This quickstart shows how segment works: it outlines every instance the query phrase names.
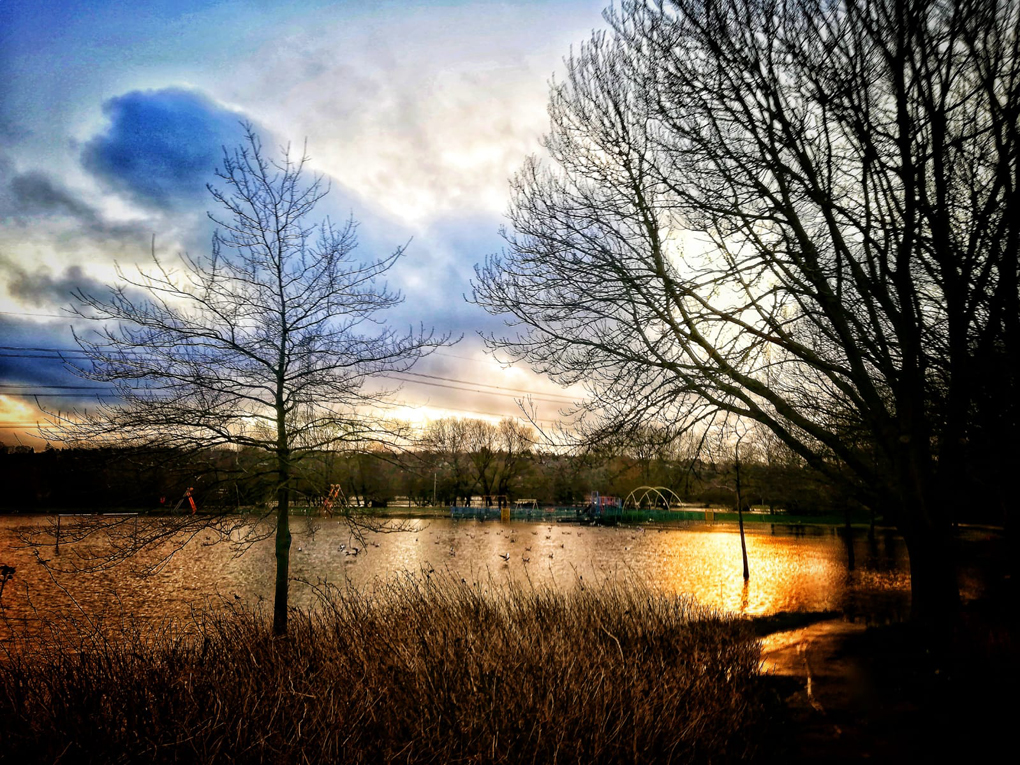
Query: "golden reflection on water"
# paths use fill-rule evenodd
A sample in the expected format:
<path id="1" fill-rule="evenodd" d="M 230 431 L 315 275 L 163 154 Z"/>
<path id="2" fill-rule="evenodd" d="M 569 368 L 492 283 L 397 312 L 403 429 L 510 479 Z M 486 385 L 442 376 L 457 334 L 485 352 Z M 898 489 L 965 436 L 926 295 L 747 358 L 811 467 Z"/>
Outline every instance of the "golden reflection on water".
<path id="1" fill-rule="evenodd" d="M 368 535 L 363 545 L 335 520 L 319 520 L 314 535 L 297 519 L 291 558 L 292 605 L 311 607 L 317 602 L 314 590 L 305 583 L 349 580 L 358 587 L 369 587 L 400 572 L 443 572 L 491 587 L 510 580 L 567 589 L 602 576 L 634 581 L 663 592 L 692 594 L 704 606 L 747 615 L 764 615 L 787 611 L 839 610 L 851 617 L 883 621 L 905 615 L 910 584 L 903 541 L 894 535 L 855 540 L 857 571 L 847 572 L 845 541 L 833 534 L 771 535 L 767 526 L 746 535 L 750 580 L 743 581 L 739 535 L 734 527 L 692 525 L 688 528 L 590 527 L 568 524 L 521 522 L 504 523 L 429 519 L 410 532 Z M 226 544 L 191 543 L 154 576 L 141 576 L 134 565 L 91 574 L 49 574 L 35 561 L 33 551 L 18 548 L 17 527 L 47 524 L 46 518 L 0 517 L 0 562 L 18 567 L 1 600 L 6 616 L 15 619 L 44 619 L 46 613 L 64 614 L 118 609 L 144 619 L 188 615 L 193 607 L 216 599 L 251 604 L 272 599 L 275 570 L 274 544 L 269 539 L 236 558 Z M 41 557 L 54 559 L 52 547 L 40 549 Z"/>
<path id="2" fill-rule="evenodd" d="M 663 575 L 675 591 L 692 593 L 700 601 L 727 611 L 750 615 L 761 615 L 794 610 L 828 610 L 836 608 L 846 568 L 845 560 L 827 540 L 799 540 L 801 544 L 790 544 L 791 538 L 748 534 L 746 538 L 750 577 L 746 583 L 743 579 L 739 535 L 728 531 L 712 531 L 673 539 Z"/>

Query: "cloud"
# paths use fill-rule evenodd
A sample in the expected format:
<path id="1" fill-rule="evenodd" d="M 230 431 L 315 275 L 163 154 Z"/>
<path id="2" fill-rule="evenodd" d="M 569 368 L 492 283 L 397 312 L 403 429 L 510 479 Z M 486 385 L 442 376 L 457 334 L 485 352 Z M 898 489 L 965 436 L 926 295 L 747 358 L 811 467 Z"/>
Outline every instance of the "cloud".
<path id="1" fill-rule="evenodd" d="M 10 183 L 10 191 L 15 207 L 19 212 L 31 215 L 38 214 L 61 214 L 76 218 L 81 222 L 93 227 L 99 224 L 99 217 L 94 209 L 77 198 L 68 190 L 58 186 L 44 174 L 37 172 L 30 172 L 14 176 Z"/>
<path id="2" fill-rule="evenodd" d="M 548 78 L 568 48 L 546 39 L 539 44 L 550 22 L 527 8 L 495 3 L 480 15 L 475 7 L 402 7 L 400 14 L 381 12 L 352 26 L 347 19 L 327 19 L 271 41 L 238 65 L 236 78 L 208 85 L 232 103 L 241 103 L 282 134 L 306 138 L 316 166 L 386 212 L 414 226 L 427 225 L 438 217 L 465 212 L 502 213 L 506 205 L 507 181 L 528 154 L 540 149 L 537 139 L 547 128 Z M 587 14 L 578 12 L 571 17 L 570 27 Z"/>
<path id="3" fill-rule="evenodd" d="M 105 132 L 90 139 L 84 146 L 81 157 L 83 165 L 95 176 L 139 203 L 161 207 L 200 204 L 206 201 L 206 184 L 213 179 L 213 170 L 221 163 L 223 146 L 233 147 L 242 137 L 241 123 L 245 116 L 223 108 L 200 92 L 176 88 L 158 90 L 132 91 L 108 100 L 102 108 L 111 122 Z"/>
<path id="4" fill-rule="evenodd" d="M 71 265 L 56 275 L 49 268 L 39 267 L 32 271 L 0 252 L 0 276 L 6 284 L 6 290 L 10 296 L 27 305 L 49 308 L 55 305 L 65 305 L 70 303 L 72 291 L 80 290 L 90 294 L 105 295 L 109 289 L 87 275 L 80 265 Z"/>
<path id="5" fill-rule="evenodd" d="M 0 112 L 0 139 L 7 143 L 12 143 L 29 135 L 29 131 L 25 128 L 15 122 L 10 115 Z"/>
<path id="6" fill-rule="evenodd" d="M 426 315 L 436 326 L 459 335 L 471 336 L 478 331 L 495 331 L 503 327 L 502 319 L 491 316 L 465 299 L 471 295 L 471 280 L 474 275 L 473 264 L 483 260 L 488 253 L 497 251 L 502 243 L 498 235 L 499 219 L 490 213 L 458 216 L 450 215 L 438 219 L 415 235 L 405 256 L 395 269 L 407 300 L 393 315 L 401 318 Z"/>
<path id="7" fill-rule="evenodd" d="M 31 171 L 23 173 L 10 173 L 10 183 L 0 185 L 0 222 L 6 224 L 0 232 L 0 246 L 19 260 L 38 259 L 42 253 L 76 253 L 76 257 L 94 262 L 105 260 L 124 253 L 148 251 L 156 220 L 111 220 L 98 208 L 85 201 L 81 192 L 71 190 L 42 172 Z"/>

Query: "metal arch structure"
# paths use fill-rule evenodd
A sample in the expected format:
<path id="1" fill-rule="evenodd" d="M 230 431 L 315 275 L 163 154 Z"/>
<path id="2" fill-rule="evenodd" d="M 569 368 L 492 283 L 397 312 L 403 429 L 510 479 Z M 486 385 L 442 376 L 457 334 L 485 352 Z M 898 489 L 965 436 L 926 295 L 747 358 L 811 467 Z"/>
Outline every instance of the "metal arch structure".
<path id="1" fill-rule="evenodd" d="M 670 498 L 678 505 L 683 505 L 681 498 L 673 491 L 667 487 L 662 487 L 642 486 L 634 490 L 628 495 L 624 501 L 623 506 L 625 509 L 633 500 L 633 507 L 640 508 L 642 502 L 651 494 L 658 499 L 654 506 L 658 505 L 659 500 L 667 510 L 670 508 Z"/>

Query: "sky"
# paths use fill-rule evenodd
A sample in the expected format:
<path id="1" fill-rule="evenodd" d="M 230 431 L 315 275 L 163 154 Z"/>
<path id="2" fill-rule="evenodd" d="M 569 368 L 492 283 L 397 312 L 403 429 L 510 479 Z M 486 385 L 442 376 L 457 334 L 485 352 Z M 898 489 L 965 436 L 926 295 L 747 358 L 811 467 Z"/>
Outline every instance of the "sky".
<path id="1" fill-rule="evenodd" d="M 39 406 L 65 410 L 88 404 L 94 394 L 65 387 L 88 384 L 68 372 L 56 351 L 76 348 L 71 327 L 88 331 L 68 313 L 73 289 L 97 292 L 116 279 L 115 264 L 129 268 L 149 260 L 153 239 L 161 255 L 208 253 L 212 229 L 205 212 L 216 207 L 206 188 L 226 146 L 239 144 L 242 120 L 253 124 L 267 147 L 306 146 L 312 168 L 332 185 L 314 217 L 358 220 L 361 255 L 381 257 L 410 241 L 406 255 L 389 273 L 388 284 L 403 291 L 405 302 L 385 316 L 393 327 L 426 324 L 464 339 L 421 362 L 414 371 L 421 375 L 395 392 L 396 415 L 414 421 L 445 416 L 513 417 L 525 392 L 532 393 L 539 417 L 551 421 L 577 391 L 564 391 L 524 367 L 506 367 L 487 353 L 477 333 L 500 330 L 503 323 L 467 301 L 474 265 L 501 248 L 510 178 L 529 154 L 541 154 L 550 81 L 564 69 L 563 58 L 600 28 L 606 0 L 327 2 L 320 0 L 82 0 L 0 0 L 0 379 L 0 440 L 39 447 L 32 424 L 40 419 Z"/>

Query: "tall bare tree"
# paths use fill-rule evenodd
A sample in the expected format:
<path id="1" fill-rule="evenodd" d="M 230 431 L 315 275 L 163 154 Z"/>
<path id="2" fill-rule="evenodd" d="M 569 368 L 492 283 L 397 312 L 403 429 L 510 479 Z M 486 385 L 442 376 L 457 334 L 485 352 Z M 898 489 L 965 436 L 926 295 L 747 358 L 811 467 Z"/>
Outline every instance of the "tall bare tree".
<path id="1" fill-rule="evenodd" d="M 468 457 L 470 423 L 467 419 L 450 417 L 431 421 L 425 427 L 421 437 L 421 451 L 425 456 L 433 473 L 434 489 L 441 473 L 444 485 L 439 493 L 443 501 L 451 501 L 455 504 L 462 498 L 469 500 L 475 483 L 471 476 L 472 466 Z"/>
<path id="2" fill-rule="evenodd" d="M 483 502 L 488 503 L 492 501 L 493 488 L 499 468 L 498 452 L 499 448 L 499 430 L 488 421 L 477 419 L 464 419 L 466 434 L 465 443 L 468 459 L 473 471 L 475 484 L 483 498 Z"/>
<path id="3" fill-rule="evenodd" d="M 762 423 L 801 458 L 837 479 L 850 471 L 878 503 L 884 495 L 909 548 L 914 614 L 933 618 L 950 611 L 958 596 L 950 552 L 949 521 L 960 488 L 980 490 L 1010 513 L 995 472 L 1018 468 L 1016 371 L 1020 366 L 1018 247 L 1020 240 L 1020 2 L 915 0 L 632 0 L 606 13 L 610 31 L 597 33 L 567 63 L 567 77 L 552 87 L 547 162 L 531 159 L 514 180 L 506 251 L 477 268 L 475 300 L 494 313 L 506 313 L 520 329 L 491 343 L 564 383 L 586 383 L 606 430 L 648 421 L 675 424 L 716 410 Z M 994 467 L 984 486 L 965 479 L 983 460 Z"/>
<path id="4" fill-rule="evenodd" d="M 536 441 L 535 433 L 531 427 L 509 418 L 504 418 L 497 424 L 500 461 L 495 490 L 498 495 L 507 496 L 525 468 L 525 460 L 531 453 Z"/>
<path id="5" fill-rule="evenodd" d="M 64 439 L 202 449 L 227 444 L 259 450 L 271 456 L 276 498 L 276 574 L 274 632 L 286 632 L 291 536 L 289 514 L 292 482 L 302 459 L 345 441 L 371 439 L 376 424 L 364 416 L 362 406 L 375 402 L 380 394 L 366 391 L 363 383 L 376 374 L 404 371 L 447 339 L 425 329 L 403 333 L 379 326 L 379 313 L 400 303 L 401 296 L 378 281 L 403 254 L 403 247 L 380 259 L 357 260 L 355 222 L 310 224 L 307 219 L 328 190 L 321 178 L 305 179 L 306 156 L 294 158 L 287 149 L 277 161 L 268 159 L 257 136 L 249 125 L 245 144 L 231 152 L 224 149 L 223 168 L 216 173 L 222 185 L 208 187 L 220 210 L 209 217 L 218 225 L 210 254 L 171 265 L 153 254 L 153 265 L 132 275 L 119 270 L 120 281 L 107 296 L 77 292 L 77 312 L 105 322 L 98 336 L 76 338 L 91 362 L 76 369 L 86 379 L 115 384 L 118 400 L 59 423 Z"/>

